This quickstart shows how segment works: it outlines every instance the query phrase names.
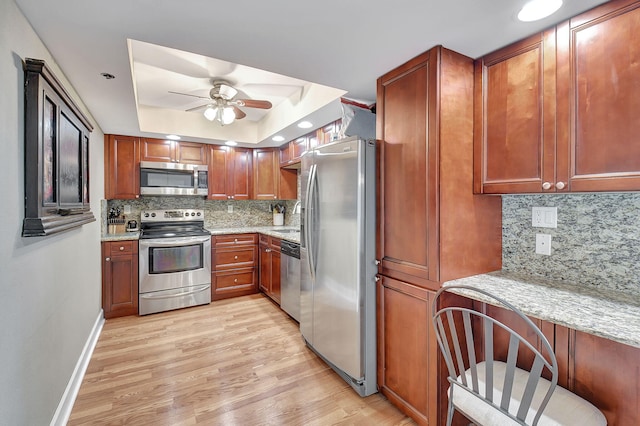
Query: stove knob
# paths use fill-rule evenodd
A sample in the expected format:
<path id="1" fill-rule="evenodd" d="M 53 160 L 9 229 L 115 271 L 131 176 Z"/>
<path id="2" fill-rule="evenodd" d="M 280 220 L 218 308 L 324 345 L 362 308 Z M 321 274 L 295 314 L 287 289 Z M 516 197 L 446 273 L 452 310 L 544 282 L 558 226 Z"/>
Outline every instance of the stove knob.
<path id="1" fill-rule="evenodd" d="M 151 217 L 156 217 L 156 213 L 151 213 Z"/>
<path id="2" fill-rule="evenodd" d="M 197 212 L 197 216 L 201 216 L 201 212 Z"/>
<path id="3" fill-rule="evenodd" d="M 193 212 L 192 211 L 191 216 L 195 216 L 195 212 Z"/>
<path id="4" fill-rule="evenodd" d="M 149 216 L 149 213 L 145 213 L 144 216 L 146 218 L 150 217 Z"/>
<path id="5" fill-rule="evenodd" d="M 189 215 L 188 211 L 187 213 L 186 211 L 184 214 L 185 217 L 188 217 Z"/>

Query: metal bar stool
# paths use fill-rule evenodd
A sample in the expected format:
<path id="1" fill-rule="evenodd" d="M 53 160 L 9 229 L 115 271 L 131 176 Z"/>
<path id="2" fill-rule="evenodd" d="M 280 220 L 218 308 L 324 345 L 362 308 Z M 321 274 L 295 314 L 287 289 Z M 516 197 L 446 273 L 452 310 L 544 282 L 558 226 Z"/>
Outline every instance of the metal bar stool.
<path id="1" fill-rule="evenodd" d="M 477 424 L 488 426 L 513 425 L 574 425 L 578 426 L 606 425 L 607 421 L 602 412 L 590 403 L 557 384 L 558 378 L 558 366 L 556 357 L 547 339 L 540 330 L 529 318 L 508 302 L 483 290 L 467 286 L 456 285 L 439 289 L 433 302 L 433 322 L 439 346 L 447 366 L 449 383 L 447 426 L 451 425 L 455 409 Z M 530 341 L 533 335 L 541 344 L 542 350 L 537 349 L 526 339 L 508 326 L 485 314 L 466 307 L 448 306 L 438 308 L 442 295 L 456 289 L 478 293 L 483 301 L 510 310 L 520 318 L 527 329 Z M 494 359 L 494 338 L 498 333 L 508 336 L 508 347 L 506 359 Z M 519 368 L 517 364 L 529 359 L 533 359 L 526 369 Z"/>

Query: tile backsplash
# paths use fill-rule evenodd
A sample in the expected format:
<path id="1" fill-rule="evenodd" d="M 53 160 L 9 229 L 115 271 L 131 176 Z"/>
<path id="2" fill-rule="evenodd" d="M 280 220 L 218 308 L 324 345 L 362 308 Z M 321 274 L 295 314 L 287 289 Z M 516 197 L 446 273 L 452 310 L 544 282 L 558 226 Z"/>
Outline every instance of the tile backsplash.
<path id="1" fill-rule="evenodd" d="M 640 297 L 640 270 L 638 266 L 640 259 L 640 193 L 607 193 L 605 194 L 517 195 L 503 196 L 503 270 L 531 274 L 574 283 L 620 291 Z M 533 206 L 538 207 L 558 207 L 557 228 L 533 228 L 531 220 Z M 535 237 L 537 233 L 550 234 L 552 238 L 552 254 L 548 256 L 535 254 Z"/>
<path id="2" fill-rule="evenodd" d="M 273 224 L 273 217 L 269 209 L 270 205 L 278 203 L 286 206 L 284 226 L 299 226 L 300 222 L 299 214 L 292 214 L 296 200 L 265 201 L 261 200 L 206 200 L 201 197 L 175 197 L 165 196 L 163 197 L 144 197 L 134 200 L 109 200 L 103 202 L 102 213 L 102 221 L 105 222 L 108 210 L 113 207 L 119 207 L 122 212 L 127 205 L 131 209 L 131 213 L 125 215 L 127 220 L 140 220 L 141 211 L 152 209 L 169 209 L 173 208 L 200 209 L 205 209 L 205 227 L 209 229 L 251 226 L 269 226 Z M 233 208 L 232 212 L 227 211 L 229 206 Z"/>

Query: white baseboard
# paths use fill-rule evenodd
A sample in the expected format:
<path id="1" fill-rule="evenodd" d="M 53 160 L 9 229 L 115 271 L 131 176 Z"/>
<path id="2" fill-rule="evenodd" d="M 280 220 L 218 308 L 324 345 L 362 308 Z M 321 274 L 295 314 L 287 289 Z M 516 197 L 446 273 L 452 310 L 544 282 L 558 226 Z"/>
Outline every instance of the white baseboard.
<path id="1" fill-rule="evenodd" d="M 103 327 L 105 321 L 104 317 L 103 310 L 101 309 L 96 320 L 67 386 L 49 426 L 62 426 L 66 425 L 70 416 L 73 406 L 81 385 L 84 376 L 93 352 Z"/>

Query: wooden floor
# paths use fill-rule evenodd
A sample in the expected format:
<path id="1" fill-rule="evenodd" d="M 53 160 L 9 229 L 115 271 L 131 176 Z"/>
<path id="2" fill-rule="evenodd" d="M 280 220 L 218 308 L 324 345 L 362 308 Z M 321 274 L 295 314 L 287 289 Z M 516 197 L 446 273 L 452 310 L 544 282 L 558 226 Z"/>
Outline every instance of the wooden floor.
<path id="1" fill-rule="evenodd" d="M 305 346 L 295 322 L 261 294 L 223 301 L 216 301 L 210 305 L 140 317 L 129 317 L 107 320 L 94 352 L 70 417 L 69 425 L 375 425 L 414 425 L 379 393 L 363 399 Z"/>

